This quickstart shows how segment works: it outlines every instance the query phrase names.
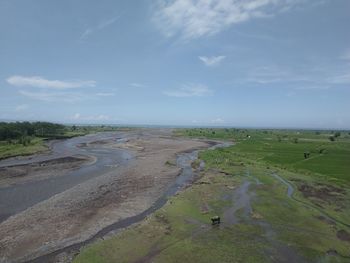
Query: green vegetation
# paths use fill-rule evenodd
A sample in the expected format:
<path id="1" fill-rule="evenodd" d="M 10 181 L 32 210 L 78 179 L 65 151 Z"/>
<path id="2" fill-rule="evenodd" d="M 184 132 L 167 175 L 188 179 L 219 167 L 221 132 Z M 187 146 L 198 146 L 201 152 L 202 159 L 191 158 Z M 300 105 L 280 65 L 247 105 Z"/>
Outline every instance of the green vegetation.
<path id="1" fill-rule="evenodd" d="M 303 131 L 216 129 L 189 129 L 176 131 L 178 135 L 184 136 L 231 140 L 237 143 L 233 146 L 200 152 L 200 158 L 206 162 L 206 169 L 199 180 L 192 186 L 169 200 L 166 206 L 159 210 L 142 223 L 127 229 L 114 236 L 85 248 L 74 262 L 233 262 L 279 262 L 284 261 L 301 262 L 300 256 L 304 262 L 350 262 L 350 177 L 349 173 L 350 147 L 350 138 L 348 132 Z M 223 220 L 221 226 L 212 226 L 209 218 L 219 214 Z M 287 195 L 287 184 L 294 188 L 294 193 Z M 333 136 L 336 140 L 330 141 L 329 136 Z M 250 184 L 247 189 L 242 186 Z"/>
<path id="2" fill-rule="evenodd" d="M 43 152 L 47 150 L 47 148 L 44 143 L 44 139 L 42 138 L 30 138 L 30 142 L 24 145 L 19 142 L 15 140 L 11 140 L 11 142 L 7 141 L 1 141 L 0 144 L 0 159 L 21 155 L 28 155 L 36 153 Z"/>
<path id="3" fill-rule="evenodd" d="M 28 155 L 41 152 L 48 150 L 45 141 L 52 139 L 64 139 L 98 132 L 107 131 L 126 130 L 131 129 L 126 127 L 98 126 L 78 126 L 74 125 L 70 126 L 45 122 L 12 122 L 8 123 L 4 122 L 0 122 L 0 159 L 21 155 Z"/>
<path id="4" fill-rule="evenodd" d="M 180 135 L 195 137 L 201 135 L 202 138 L 222 139 L 234 141 L 237 144 L 227 149 L 218 150 L 223 154 L 235 155 L 225 157 L 232 159 L 247 159 L 251 162 L 258 162 L 267 166 L 286 169 L 293 171 L 301 172 L 305 174 L 312 173 L 317 173 L 322 176 L 325 176 L 334 180 L 350 181 L 350 177 L 349 173 L 350 169 L 350 136 L 344 132 L 335 132 L 338 138 L 334 141 L 329 141 L 328 138 L 334 132 L 328 131 L 301 131 L 279 130 L 249 130 L 227 129 L 216 129 L 215 137 L 212 133 L 212 129 L 192 129 L 190 130 L 181 130 L 176 133 Z M 309 153 L 309 157 L 305 158 L 304 153 Z"/>

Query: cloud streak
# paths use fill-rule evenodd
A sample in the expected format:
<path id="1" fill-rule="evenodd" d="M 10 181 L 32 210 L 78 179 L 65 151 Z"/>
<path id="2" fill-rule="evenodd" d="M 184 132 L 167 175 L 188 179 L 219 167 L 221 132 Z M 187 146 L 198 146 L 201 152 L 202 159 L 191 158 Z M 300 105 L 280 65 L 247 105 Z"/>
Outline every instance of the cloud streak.
<path id="1" fill-rule="evenodd" d="M 98 92 L 100 93 L 96 93 L 96 96 L 102 97 L 106 97 L 115 96 L 115 93 L 111 92 Z"/>
<path id="2" fill-rule="evenodd" d="M 147 86 L 141 83 L 138 83 L 134 82 L 136 83 L 132 83 L 128 84 L 132 87 L 137 88 L 143 88 L 147 87 Z"/>
<path id="3" fill-rule="evenodd" d="M 340 59 L 345 60 L 350 60 L 350 49 L 346 50 L 340 57 Z"/>
<path id="4" fill-rule="evenodd" d="M 221 62 L 227 57 L 225 56 L 214 56 L 210 57 L 202 56 L 197 57 L 204 63 L 204 65 L 211 67 L 217 66 L 221 64 Z"/>
<path id="5" fill-rule="evenodd" d="M 29 105 L 25 104 L 20 104 L 22 105 L 18 105 L 15 109 L 15 112 L 21 112 L 26 111 L 29 107 Z"/>
<path id="6" fill-rule="evenodd" d="M 308 89 L 311 90 L 326 90 L 341 85 L 346 85 L 350 84 L 350 74 L 345 67 L 339 68 L 333 68 L 328 66 L 322 67 L 314 67 L 310 66 L 303 69 L 301 71 L 289 68 L 285 68 L 282 66 L 266 66 L 253 68 L 249 72 L 248 70 L 238 78 L 236 78 L 236 82 L 240 84 L 251 84 L 265 86 L 279 85 L 282 87 L 295 87 L 295 89 L 304 90 Z"/>
<path id="7" fill-rule="evenodd" d="M 91 35 L 96 32 L 104 29 L 110 26 L 116 22 L 120 17 L 121 16 L 118 16 L 116 17 L 101 21 L 98 25 L 91 27 L 88 28 L 81 34 L 80 39 L 83 40 L 87 38 Z"/>
<path id="8" fill-rule="evenodd" d="M 244 22 L 256 18 L 262 18 L 274 16 L 275 14 L 287 11 L 305 1 L 299 0 L 243 0 L 245 1 L 237 0 L 173 0 L 169 1 L 161 0 L 156 8 L 154 19 L 156 23 L 166 36 L 172 36 L 179 35 L 185 39 L 193 39 L 213 35 L 227 28 L 232 25 Z"/>
<path id="9" fill-rule="evenodd" d="M 209 96 L 213 94 L 213 90 L 209 89 L 207 86 L 200 84 L 186 84 L 184 85 L 178 89 L 174 90 L 168 90 L 163 92 L 164 95 L 172 97 L 198 97 Z"/>
<path id="10" fill-rule="evenodd" d="M 70 120 L 79 121 L 106 121 L 111 120 L 110 116 L 104 114 L 94 115 L 83 116 L 83 115 L 79 113 L 75 113 L 74 115 L 69 118 Z"/>
<path id="11" fill-rule="evenodd" d="M 80 93 L 64 92 L 46 92 L 48 91 L 34 92 L 25 90 L 21 90 L 20 89 L 19 94 L 28 98 L 45 102 L 57 102 L 55 101 L 61 102 L 65 102 L 72 103 L 80 101 L 87 97 Z"/>
<path id="12" fill-rule="evenodd" d="M 53 80 L 49 80 L 39 76 L 22 76 L 16 75 L 8 78 L 5 80 L 11 85 L 21 87 L 34 87 L 38 88 L 59 89 L 63 90 L 66 89 L 78 88 L 87 87 L 95 87 L 96 83 L 96 82 L 92 80 L 82 81 L 69 81 Z"/>

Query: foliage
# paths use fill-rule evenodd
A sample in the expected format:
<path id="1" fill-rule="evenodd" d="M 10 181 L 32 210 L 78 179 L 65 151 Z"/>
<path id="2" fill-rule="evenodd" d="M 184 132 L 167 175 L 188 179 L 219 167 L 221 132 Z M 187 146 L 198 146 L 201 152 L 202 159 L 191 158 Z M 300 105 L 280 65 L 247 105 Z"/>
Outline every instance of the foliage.
<path id="1" fill-rule="evenodd" d="M 51 137 L 56 135 L 60 135 L 64 133 L 64 125 L 51 123 L 47 122 L 12 122 L 8 123 L 2 122 L 0 124 L 0 140 L 18 139 L 23 140 L 27 136 L 47 137 Z"/>

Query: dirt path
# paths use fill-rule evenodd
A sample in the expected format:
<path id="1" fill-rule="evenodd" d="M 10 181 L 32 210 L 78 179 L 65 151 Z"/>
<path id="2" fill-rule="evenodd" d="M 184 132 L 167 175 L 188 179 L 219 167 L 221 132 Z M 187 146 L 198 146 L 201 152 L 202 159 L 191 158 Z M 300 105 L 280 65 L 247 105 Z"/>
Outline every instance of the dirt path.
<path id="1" fill-rule="evenodd" d="M 176 161 L 176 155 L 182 152 L 189 152 L 195 149 L 208 147 L 208 143 L 192 140 L 175 138 L 171 137 L 171 130 L 137 130 L 126 135 L 120 140 L 119 134 L 109 135 L 109 139 L 97 141 L 91 140 L 81 146 L 99 154 L 115 153 L 115 150 L 128 152 L 132 157 L 132 161 L 123 166 L 109 166 L 101 174 L 82 181 L 49 197 L 10 217 L 0 224 L 0 262 L 24 262 L 86 240 L 92 237 L 102 230 L 111 225 L 131 217 L 136 216 L 149 208 L 158 199 L 175 180 L 181 168 L 167 163 Z M 102 158 L 95 163 L 105 168 L 109 163 Z M 39 183 L 48 179 L 39 180 L 33 179 L 30 183 Z M 66 175 L 56 175 L 55 178 L 59 178 Z M 31 176 L 31 172 L 26 175 Z"/>

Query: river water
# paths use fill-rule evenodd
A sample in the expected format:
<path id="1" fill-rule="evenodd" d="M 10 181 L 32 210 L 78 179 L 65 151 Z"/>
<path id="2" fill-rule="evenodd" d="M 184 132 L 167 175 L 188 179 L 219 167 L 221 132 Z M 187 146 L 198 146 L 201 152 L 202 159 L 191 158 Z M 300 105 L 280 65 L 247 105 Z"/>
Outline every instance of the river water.
<path id="1" fill-rule="evenodd" d="M 7 187 L 0 187 L 0 223 L 10 216 L 20 212 L 34 205 L 89 179 L 103 174 L 112 170 L 117 166 L 124 166 L 133 160 L 133 156 L 124 149 L 107 148 L 100 144 L 88 144 L 92 142 L 104 140 L 114 140 L 116 141 L 127 138 L 128 133 L 112 132 L 90 135 L 52 142 L 51 149 L 51 153 L 21 158 L 11 158 L 0 161 L 0 167 L 20 165 L 46 161 L 64 157 L 72 156 L 87 155 L 93 157 L 96 161 L 91 164 L 80 167 L 63 175 L 14 185 Z M 85 147 L 81 147 L 82 145 L 89 145 Z"/>

